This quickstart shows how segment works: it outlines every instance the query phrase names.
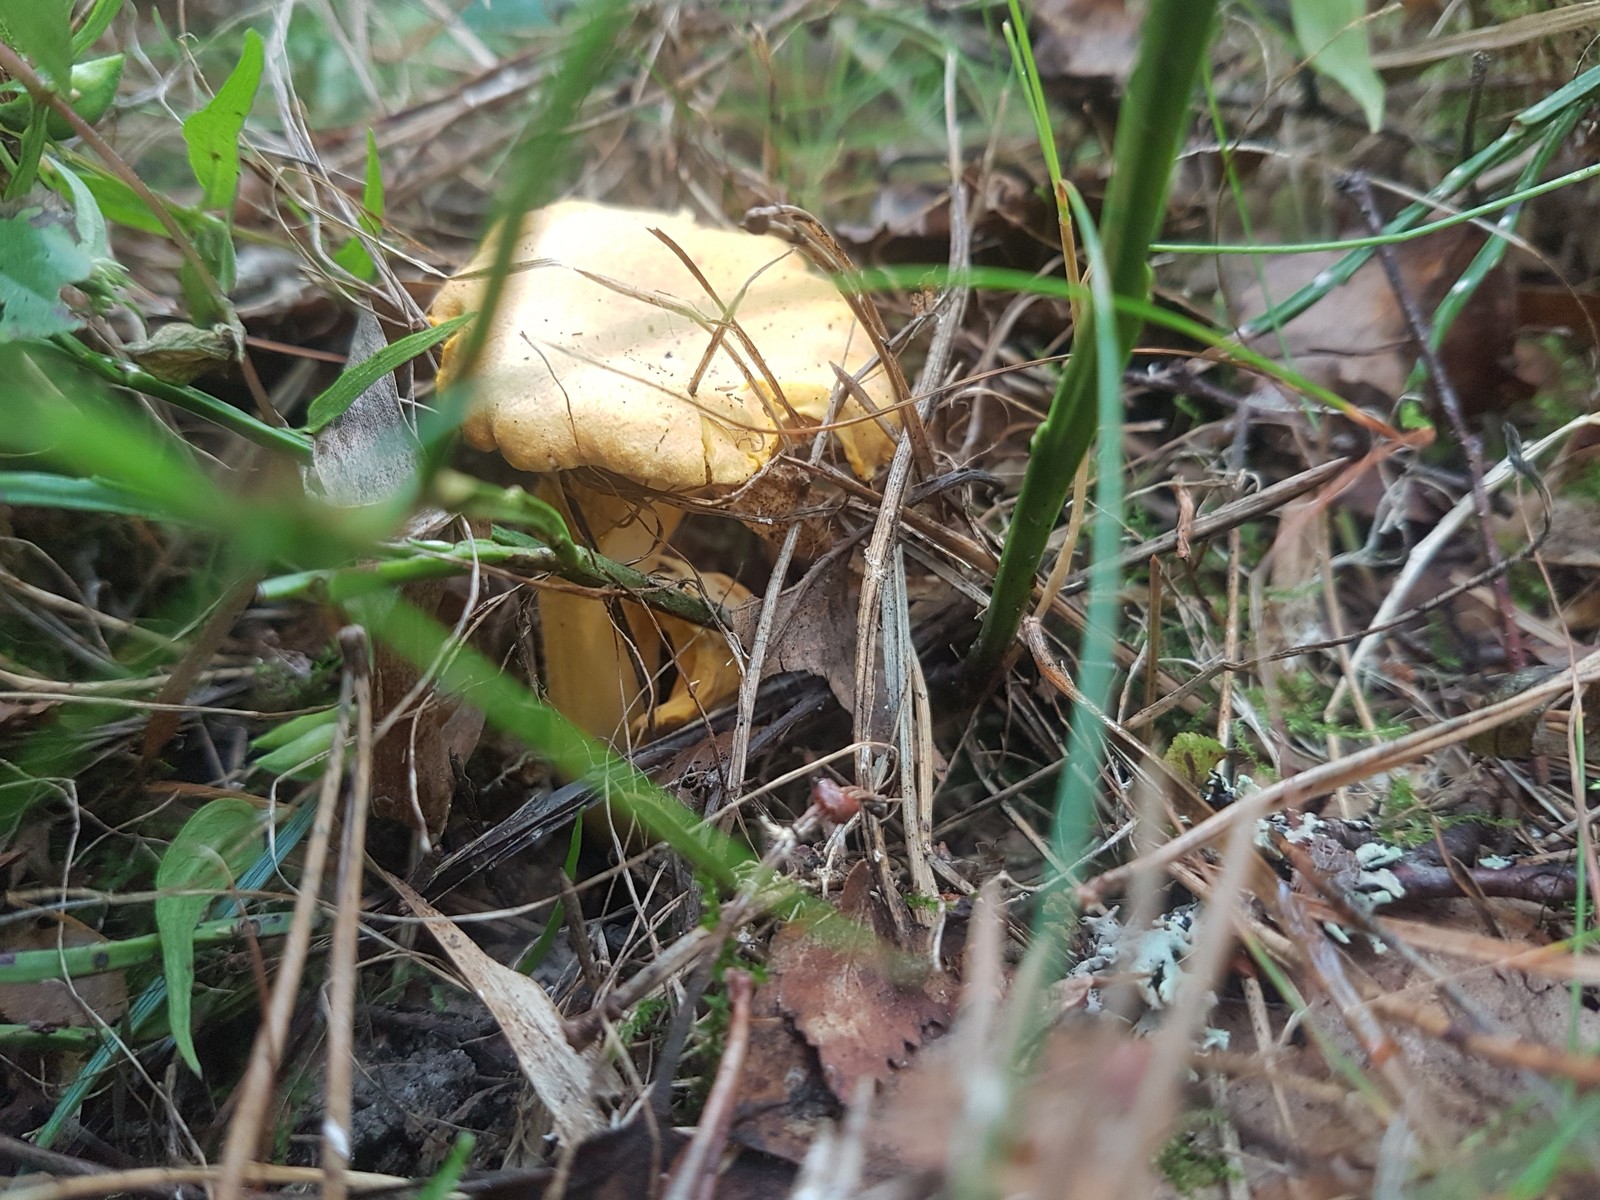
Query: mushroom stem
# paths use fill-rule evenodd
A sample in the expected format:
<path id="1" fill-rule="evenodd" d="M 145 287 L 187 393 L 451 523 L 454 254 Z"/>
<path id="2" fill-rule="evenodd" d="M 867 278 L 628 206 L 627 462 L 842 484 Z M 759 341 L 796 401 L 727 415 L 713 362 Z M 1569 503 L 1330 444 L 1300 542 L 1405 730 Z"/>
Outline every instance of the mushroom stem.
<path id="1" fill-rule="evenodd" d="M 660 640 L 647 615 L 636 605 L 624 602 L 630 629 L 618 629 L 611 605 L 604 598 L 572 590 L 546 589 L 539 597 L 546 693 L 554 707 L 591 735 L 615 743 L 625 740 L 630 723 L 652 708 L 650 684 L 660 665 Z M 683 515 L 678 510 L 663 506 L 642 505 L 566 480 L 544 489 L 547 499 L 561 510 L 575 536 L 585 529 L 599 554 L 645 571 L 650 568 Z"/>

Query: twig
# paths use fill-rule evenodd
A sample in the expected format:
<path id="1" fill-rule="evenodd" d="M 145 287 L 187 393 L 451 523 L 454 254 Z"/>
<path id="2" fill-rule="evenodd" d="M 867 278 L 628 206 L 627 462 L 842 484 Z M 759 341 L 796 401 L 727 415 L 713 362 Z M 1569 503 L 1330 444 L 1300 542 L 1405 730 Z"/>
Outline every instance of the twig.
<path id="1" fill-rule="evenodd" d="M 1585 685 L 1600 677 L 1600 652 L 1594 652 L 1552 677 L 1505 701 L 1422 728 L 1384 745 L 1369 748 L 1307 770 L 1253 794 L 1192 827 L 1143 858 L 1107 871 L 1078 888 L 1080 904 L 1092 904 L 1126 883 L 1134 870 L 1163 867 L 1212 842 L 1237 823 L 1253 823 L 1279 808 L 1288 807 L 1461 742 L 1478 732 L 1493 729 L 1570 692 L 1574 684 Z"/>
<path id="2" fill-rule="evenodd" d="M 348 674 L 353 678 L 357 729 L 357 751 L 354 780 L 348 794 L 329 973 L 328 1047 L 325 1077 L 325 1110 L 322 1129 L 323 1200 L 345 1200 L 345 1177 L 350 1157 L 353 1068 L 353 1018 L 365 848 L 365 828 L 371 789 L 374 736 L 367 633 L 357 625 L 340 630 L 339 641 Z"/>
<path id="3" fill-rule="evenodd" d="M 322 782 L 289 932 L 272 992 L 256 1035 L 250 1062 L 238 1091 L 239 1100 L 228 1130 L 216 1190 L 217 1200 L 237 1200 L 262 1137 L 265 1114 L 273 1093 L 272 1082 L 286 1042 L 289 1021 L 297 999 L 299 984 L 308 955 L 312 928 L 343 776 L 344 752 L 349 730 L 355 676 L 347 669 L 342 678 L 336 727 Z"/>
<path id="4" fill-rule="evenodd" d="M 1351 657 L 1351 670 L 1358 675 L 1382 639 L 1382 631 L 1391 627 L 1397 615 L 1403 611 L 1411 592 L 1441 549 L 1474 509 L 1472 497 L 1463 497 L 1412 550 L 1392 587 L 1372 619 L 1372 632 L 1359 643 Z M 1600 425 L 1600 415 L 1586 414 L 1569 422 L 1549 435 L 1523 447 L 1520 456 L 1525 463 L 1533 463 L 1582 428 Z M 1484 480 L 1485 489 L 1497 489 L 1519 474 L 1519 468 L 1509 456 L 1488 472 Z M 1335 689 L 1336 696 L 1346 686 L 1343 680 Z"/>
<path id="5" fill-rule="evenodd" d="M 731 1126 L 749 1041 L 753 979 L 748 971 L 730 969 L 725 976 L 731 1007 L 730 1021 L 723 1052 L 710 1093 L 702 1111 L 699 1125 L 679 1159 L 663 1200 L 711 1200 L 715 1190 L 718 1164 Z"/>
<path id="6" fill-rule="evenodd" d="M 128 1192 L 144 1193 L 165 1192 L 187 1185 L 221 1184 L 224 1168 L 214 1166 L 140 1168 L 57 1180 L 35 1186 L 13 1187 L 5 1192 L 6 1200 L 82 1200 Z M 318 1185 L 322 1180 L 321 1169 L 251 1162 L 244 1165 L 243 1180 L 253 1185 Z M 375 1193 L 413 1186 L 414 1181 L 404 1177 L 371 1173 L 352 1173 L 348 1180 L 353 1189 L 363 1193 Z"/>
<path id="7" fill-rule="evenodd" d="M 1426 367 L 1440 403 L 1465 454 L 1485 554 L 1491 569 L 1501 566 L 1501 556 L 1492 534 L 1492 517 L 1484 480 L 1485 472 L 1481 440 L 1467 425 L 1458 395 L 1437 351 L 1432 346 L 1428 321 L 1405 284 L 1393 246 L 1382 244 L 1375 249 L 1418 353 Z M 1525 661 L 1507 584 L 1497 575 L 1493 585 L 1502 626 L 1506 655 L 1512 670 L 1521 669 Z M 1371 232 L 1381 233 L 1383 225 L 1367 177 L 1358 171 L 1341 179 L 1340 188 L 1353 196 Z"/>

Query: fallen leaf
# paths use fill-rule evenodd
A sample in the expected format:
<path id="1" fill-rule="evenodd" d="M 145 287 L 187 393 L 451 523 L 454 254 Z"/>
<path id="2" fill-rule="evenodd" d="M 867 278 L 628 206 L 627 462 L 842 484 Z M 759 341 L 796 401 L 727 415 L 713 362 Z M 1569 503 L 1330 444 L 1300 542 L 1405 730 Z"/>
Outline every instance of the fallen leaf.
<path id="1" fill-rule="evenodd" d="M 1255 350 L 1284 359 L 1304 375 L 1352 399 L 1390 403 L 1399 397 L 1416 356 L 1407 324 L 1380 262 L 1374 256 L 1344 285 L 1276 332 L 1267 332 L 1251 343 Z M 1468 414 L 1494 410 L 1518 389 L 1511 370 L 1515 326 L 1515 294 L 1504 266 L 1492 273 L 1453 324 L 1441 348 L 1441 359 Z M 1433 312 L 1484 242 L 1484 234 L 1469 227 L 1458 227 L 1395 246 L 1404 286 L 1423 313 Z M 1267 256 L 1257 277 L 1254 265 L 1229 263 L 1228 277 L 1240 281 L 1230 307 L 1251 318 L 1267 309 L 1266 298 L 1279 303 L 1343 256 L 1336 252 Z"/>
<path id="2" fill-rule="evenodd" d="M 536 981 L 494 960 L 409 886 L 387 872 L 379 872 L 413 912 L 417 914 L 500 1025 L 536 1095 L 549 1113 L 555 1130 L 564 1145 L 574 1145 L 605 1129 L 608 1123 L 593 1098 L 598 1080 L 594 1056 L 578 1054 L 567 1041 L 563 1019 L 551 998 Z"/>
<path id="3" fill-rule="evenodd" d="M 124 973 L 117 971 L 78 977 L 69 982 L 57 979 L 21 984 L 0 984 L 0 1022 L 48 1027 L 94 1025 L 97 1019 L 115 1027 L 127 1010 L 127 997 Z M 66 914 L 44 913 L 5 925 L 0 940 L 0 953 L 77 947 L 105 943 L 108 939 L 80 921 Z"/>
<path id="4" fill-rule="evenodd" d="M 1141 15 L 1130 11 L 1126 0 L 1044 0 L 1032 8 L 1032 20 L 1037 30 L 1033 38 L 1034 56 L 1042 78 L 1113 82 L 1121 86 L 1130 76 L 1139 39 Z"/>
<path id="5" fill-rule="evenodd" d="M 892 961 L 896 951 L 883 935 L 890 928 L 886 904 L 872 895 L 872 871 L 864 859 L 851 870 L 839 902 L 839 912 L 878 934 L 875 944 L 840 945 L 797 922 L 784 926 L 774 937 L 767 962 L 779 1007 L 818 1054 L 824 1078 L 833 1094 L 843 1102 L 853 1097 L 862 1079 L 881 1083 L 910 1062 L 925 1041 L 941 1036 L 950 1026 L 954 990 L 942 972 L 930 972 L 918 980 L 896 980 L 905 967 Z"/>

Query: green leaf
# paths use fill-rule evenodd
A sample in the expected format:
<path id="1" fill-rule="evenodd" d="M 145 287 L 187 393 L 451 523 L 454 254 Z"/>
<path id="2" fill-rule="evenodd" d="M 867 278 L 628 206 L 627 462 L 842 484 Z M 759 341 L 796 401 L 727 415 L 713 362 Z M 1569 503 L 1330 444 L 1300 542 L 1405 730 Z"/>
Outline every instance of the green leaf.
<path id="1" fill-rule="evenodd" d="M 102 117 L 114 101 L 122 74 L 125 56 L 118 54 L 77 64 L 71 68 L 68 98 L 72 108 L 84 121 L 92 125 Z M 22 132 L 34 118 L 34 101 L 32 95 L 25 91 L 0 105 L 0 125 L 13 132 Z M 55 140 L 64 140 L 74 135 L 73 127 L 58 113 L 53 110 L 48 114 L 46 130 Z"/>
<path id="2" fill-rule="evenodd" d="M 463 1131 L 458 1136 L 445 1161 L 438 1170 L 416 1194 L 416 1200 L 443 1200 L 452 1192 L 468 1164 L 475 1142 L 475 1136 L 469 1131 Z"/>
<path id="3" fill-rule="evenodd" d="M 251 740 L 251 750 L 261 752 L 278 749 L 291 743 L 313 730 L 333 726 L 338 714 L 331 707 L 296 716 L 280 722 Z"/>
<path id="4" fill-rule="evenodd" d="M 367 234 L 375 236 L 380 232 L 385 203 L 385 193 L 377 147 L 373 131 L 369 128 L 367 132 L 367 152 L 362 207 L 363 211 L 358 217 L 358 223 Z M 376 276 L 376 265 L 360 237 L 351 237 L 332 256 L 334 262 L 361 280 L 370 280 Z"/>
<path id="5" fill-rule="evenodd" d="M 96 199 L 79 175 L 54 159 L 48 159 L 47 164 L 49 170 L 59 181 L 59 191 L 72 205 L 77 244 L 92 260 L 109 259 L 111 255 L 105 218 Z"/>
<path id="6" fill-rule="evenodd" d="M 77 478 L 43 472 L 0 472 L 0 504 L 109 513 L 167 521 L 182 521 L 154 500 L 101 480 Z"/>
<path id="7" fill-rule="evenodd" d="M 221 890 L 230 886 L 259 851 L 264 818 L 254 804 L 237 797 L 221 797 L 205 805 L 190 817 L 163 855 L 155 881 L 160 893 Z M 202 1072 L 193 1045 L 190 1023 L 194 978 L 194 938 L 196 925 L 213 898 L 203 894 L 161 894 L 155 901 L 155 920 L 161 939 L 164 975 L 167 986 L 171 1031 L 181 1056 L 198 1077 Z"/>
<path id="8" fill-rule="evenodd" d="M 185 120 L 182 129 L 192 170 L 204 193 L 200 206 L 214 210 L 231 210 L 236 195 L 240 171 L 239 138 L 257 92 L 264 64 L 262 40 L 254 30 L 246 30 L 243 49 L 238 64 L 209 104 Z"/>
<path id="9" fill-rule="evenodd" d="M 309 780 L 319 777 L 325 769 L 324 762 L 332 748 L 337 731 L 338 711 L 331 708 L 292 718 L 253 740 L 251 749 L 265 752 L 251 763 L 251 769 L 295 780 Z"/>
<path id="10" fill-rule="evenodd" d="M 411 359 L 445 340 L 473 318 L 470 313 L 453 318 L 433 327 L 410 334 L 391 344 L 340 375 L 331 386 L 313 400 L 309 407 L 305 432 L 315 434 L 344 412 L 364 392 L 381 378 Z"/>
<path id="11" fill-rule="evenodd" d="M 72 58 L 72 42 L 70 28 L 70 0 L 0 0 L 0 38 L 22 53 L 57 87 L 69 77 Z"/>
<path id="12" fill-rule="evenodd" d="M 78 30 L 72 35 L 71 49 L 74 57 L 81 54 L 93 45 L 111 24 L 122 8 L 123 0 L 95 0 L 90 12 L 85 16 Z"/>
<path id="13" fill-rule="evenodd" d="M 1342 87 L 1361 107 L 1371 130 L 1376 131 L 1382 126 L 1386 87 L 1372 64 L 1364 0 L 1290 0 L 1290 9 L 1295 36 L 1313 68 Z"/>
<path id="14" fill-rule="evenodd" d="M 28 214 L 38 217 L 40 210 L 35 208 L 14 216 L 0 219 L 0 299 L 0 343 L 41 338 L 76 329 L 81 323 L 60 300 L 61 288 L 87 278 L 93 265 L 89 257 L 60 223 L 33 224 Z"/>

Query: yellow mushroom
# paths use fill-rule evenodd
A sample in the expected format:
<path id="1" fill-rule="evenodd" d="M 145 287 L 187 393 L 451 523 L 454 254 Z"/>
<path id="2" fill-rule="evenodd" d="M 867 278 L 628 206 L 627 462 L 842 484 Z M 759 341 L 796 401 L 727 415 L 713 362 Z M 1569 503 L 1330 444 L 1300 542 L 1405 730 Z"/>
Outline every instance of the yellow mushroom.
<path id="1" fill-rule="evenodd" d="M 646 506 L 567 478 L 553 492 L 576 536 L 591 535 L 599 553 L 649 570 L 680 517 L 671 498 L 715 496 L 747 483 L 782 447 L 784 432 L 824 420 L 837 380 L 834 365 L 856 374 L 873 350 L 837 287 L 780 238 L 701 226 L 689 215 L 567 201 L 527 214 L 518 236 L 511 274 L 472 372 L 473 403 L 462 433 L 476 448 L 498 451 L 513 467 L 547 476 L 590 467 L 650 489 L 656 501 Z M 632 619 L 638 651 L 630 655 L 603 602 L 552 589 L 541 596 L 547 694 L 566 715 L 598 737 L 617 738 L 642 715 L 638 672 L 653 673 L 660 640 L 645 633 L 651 622 Z M 851 468 L 865 479 L 892 454 L 896 421 L 886 386 L 873 374 L 862 382 L 862 392 L 881 415 L 875 420 L 852 398 L 842 407 L 836 436 Z M 489 262 L 488 245 L 437 297 L 431 315 L 441 321 L 478 307 Z M 688 685 L 695 699 L 667 711 L 670 718 L 716 703 L 730 678 L 725 657 L 715 656 L 719 684 Z M 459 335 L 444 347 L 441 385 L 459 371 Z"/>

